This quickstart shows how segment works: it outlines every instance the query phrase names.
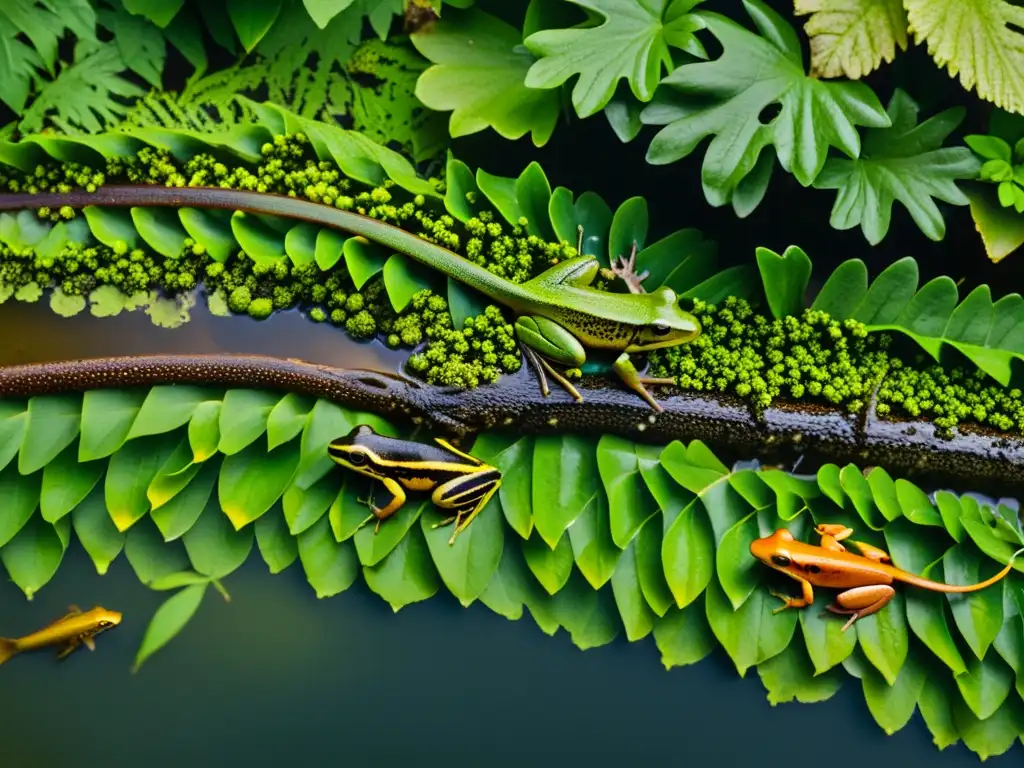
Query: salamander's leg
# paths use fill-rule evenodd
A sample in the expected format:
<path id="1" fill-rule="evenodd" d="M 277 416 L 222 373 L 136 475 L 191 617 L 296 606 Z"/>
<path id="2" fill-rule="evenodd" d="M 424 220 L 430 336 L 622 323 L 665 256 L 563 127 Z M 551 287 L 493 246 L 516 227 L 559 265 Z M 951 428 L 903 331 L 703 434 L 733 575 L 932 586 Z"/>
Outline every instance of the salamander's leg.
<path id="1" fill-rule="evenodd" d="M 875 613 L 884 607 L 894 596 L 895 590 L 889 585 L 870 585 L 847 590 L 837 595 L 835 603 L 826 607 L 831 612 L 851 617 L 842 628 L 843 633 L 860 618 Z"/>
<path id="2" fill-rule="evenodd" d="M 453 479 L 437 487 L 432 494 L 432 501 L 439 507 L 453 510 L 456 514 L 432 525 L 433 528 L 441 527 L 455 522 L 455 528 L 448 544 L 453 544 L 458 534 L 464 530 L 483 509 L 501 484 L 501 474 L 499 470 L 489 467 L 482 471 Z"/>
<path id="3" fill-rule="evenodd" d="M 637 244 L 634 239 L 628 259 L 624 257 L 619 256 L 616 263 L 612 261 L 611 268 L 602 268 L 601 273 L 605 278 L 610 280 L 617 277 L 623 280 L 631 293 L 638 294 L 645 293 L 642 283 L 649 275 L 648 271 L 638 274 L 636 273 L 635 262 L 637 254 Z"/>
<path id="4" fill-rule="evenodd" d="M 858 550 L 862 556 L 879 563 L 892 563 L 891 556 L 883 550 L 866 543 L 854 541 L 851 540 L 849 543 Z"/>
<path id="5" fill-rule="evenodd" d="M 365 503 L 370 507 L 372 514 L 358 526 L 357 530 L 376 518 L 377 522 L 374 530 L 375 534 L 379 531 L 381 522 L 396 513 L 406 503 L 406 495 L 401 485 L 391 478 L 379 478 L 385 487 L 392 495 L 391 501 L 383 508 L 376 507 L 373 503 L 372 496 L 367 499 L 356 499 L 361 503 Z"/>
<path id="6" fill-rule="evenodd" d="M 807 580 L 794 576 L 792 577 L 801 583 L 802 595 L 799 599 L 772 591 L 771 595 L 784 601 L 784 605 L 774 609 L 772 613 L 775 614 L 788 608 L 801 608 L 813 604 L 814 598 L 812 586 Z"/>

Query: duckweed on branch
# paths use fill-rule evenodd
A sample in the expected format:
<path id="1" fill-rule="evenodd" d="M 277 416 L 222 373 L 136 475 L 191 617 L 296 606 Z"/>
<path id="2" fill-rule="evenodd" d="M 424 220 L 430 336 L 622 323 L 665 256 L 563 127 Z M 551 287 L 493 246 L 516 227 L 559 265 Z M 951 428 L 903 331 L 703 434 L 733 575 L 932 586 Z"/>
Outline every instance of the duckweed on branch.
<path id="1" fill-rule="evenodd" d="M 682 390 L 727 393 L 744 399 L 760 410 L 766 408 L 780 397 L 841 406 L 853 414 L 862 410 L 866 399 L 885 370 L 888 358 L 884 351 L 891 341 L 887 335 L 869 335 L 863 325 L 851 320 L 837 322 L 821 311 L 805 310 L 802 316 L 772 320 L 754 313 L 748 302 L 730 297 L 720 307 L 696 300 L 693 311 L 702 324 L 703 332 L 693 343 L 652 354 L 652 367 L 659 376 L 675 376 Z"/>
<path id="2" fill-rule="evenodd" d="M 937 365 L 925 366 L 923 355 L 906 361 L 894 353 L 889 334 L 869 334 L 863 324 L 853 320 L 837 321 L 824 312 L 807 309 L 800 315 L 773 320 L 755 313 L 747 301 L 730 297 L 719 306 L 696 300 L 693 311 L 705 331 L 691 344 L 655 352 L 650 356 L 653 375 L 674 377 L 682 390 L 736 396 L 760 411 L 780 401 L 839 407 L 852 414 L 862 413 L 874 396 L 877 416 L 905 419 L 928 419 L 946 436 L 959 424 L 975 424 L 1003 432 L 1024 432 L 1024 399 L 1019 388 L 1007 389 L 991 381 L 983 371 Z"/>

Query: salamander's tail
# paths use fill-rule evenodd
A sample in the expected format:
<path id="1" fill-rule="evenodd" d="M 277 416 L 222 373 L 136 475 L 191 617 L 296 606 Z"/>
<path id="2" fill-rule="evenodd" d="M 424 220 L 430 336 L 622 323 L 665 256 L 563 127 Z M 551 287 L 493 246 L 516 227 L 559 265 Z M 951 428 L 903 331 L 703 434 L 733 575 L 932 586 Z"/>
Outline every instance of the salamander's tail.
<path id="1" fill-rule="evenodd" d="M 999 572 L 990 578 L 986 580 L 973 585 L 960 586 L 948 585 L 944 585 L 943 591 L 951 593 L 960 593 L 977 591 L 988 587 L 1005 577 L 1013 567 L 1015 559 L 1024 552 L 1024 548 L 1018 550 L 1012 555 L 1004 568 Z"/>
<path id="2" fill-rule="evenodd" d="M 0 638 L 0 666 L 18 653 L 17 643 L 12 640 L 4 638 Z"/>

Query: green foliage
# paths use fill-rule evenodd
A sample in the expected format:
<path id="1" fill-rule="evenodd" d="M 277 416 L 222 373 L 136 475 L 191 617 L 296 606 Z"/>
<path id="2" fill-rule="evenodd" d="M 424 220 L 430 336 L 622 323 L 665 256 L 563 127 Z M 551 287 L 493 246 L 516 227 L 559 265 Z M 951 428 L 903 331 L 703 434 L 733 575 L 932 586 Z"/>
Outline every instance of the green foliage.
<path id="1" fill-rule="evenodd" d="M 444 20 L 432 28 L 411 35 L 413 45 L 433 64 L 418 78 L 415 96 L 429 108 L 443 112 L 452 111 L 448 128 L 452 137 L 465 136 L 491 127 L 504 138 L 517 139 L 529 133 L 535 146 L 542 146 L 550 138 L 558 118 L 559 101 L 557 92 L 530 88 L 525 84 L 526 76 L 536 59 L 523 46 L 523 35 L 511 25 L 475 8 L 470 10 L 446 14 Z"/>
<path id="2" fill-rule="evenodd" d="M 721 206 L 731 201 L 737 212 L 752 210 L 764 195 L 770 177 L 771 153 L 763 150 L 772 146 L 783 168 L 805 186 L 811 184 L 824 167 L 829 147 L 836 147 L 853 160 L 860 155 L 861 144 L 855 126 L 886 127 L 891 123 L 871 89 L 860 83 L 827 83 L 806 75 L 799 42 L 792 27 L 759 0 L 744 0 L 744 5 L 761 34 L 756 35 L 730 19 L 708 11 L 699 14 L 725 51 L 716 61 L 683 65 L 662 81 L 667 89 L 640 116 L 645 123 L 667 126 L 652 139 L 647 161 L 661 165 L 688 156 L 706 136 L 714 135 L 701 168 L 705 195 L 712 205 Z M 774 103 L 780 106 L 778 114 L 765 123 L 760 116 L 763 110 Z"/>
<path id="3" fill-rule="evenodd" d="M 975 178 L 978 171 L 978 161 L 961 147 L 941 148 L 942 143 L 963 119 L 964 110 L 960 108 L 949 109 L 917 125 L 917 104 L 901 90 L 896 89 L 888 108 L 891 127 L 870 130 L 865 133 L 860 156 L 856 159 L 830 157 L 813 183 L 814 188 L 838 190 L 830 222 L 835 229 L 844 230 L 860 225 L 865 238 L 873 245 L 879 243 L 888 231 L 893 203 L 898 201 L 904 205 L 922 232 L 933 241 L 942 240 L 945 234 L 945 221 L 933 198 L 955 205 L 967 205 L 969 201 L 954 181 Z M 1021 191 L 1021 206 L 1024 211 L 1024 190 Z"/>
<path id="4" fill-rule="evenodd" d="M 161 27 L 133 13 L 136 4 L 126 0 L 70 0 L 58 3 L 47 0 L 13 0 L 0 11 L 0 58 L 12 64 L 0 81 L 0 100 L 20 117 L 19 130 L 28 134 L 50 126 L 66 133 L 95 132 L 118 123 L 144 91 L 125 75 L 128 69 L 155 87 L 161 83 L 168 41 L 199 69 L 206 68 L 206 56 L 201 43 L 201 31 L 182 13 L 182 24 Z M 75 37 L 71 60 L 60 59 L 58 45 L 69 31 Z M 100 42 L 100 32 L 110 36 L 110 42 Z"/>
<path id="5" fill-rule="evenodd" d="M 1020 325 L 1024 316 L 1024 298 L 1013 292 L 993 303 L 988 285 L 979 286 L 960 302 L 955 281 L 948 277 L 937 277 L 920 287 L 917 262 L 907 256 L 887 267 L 869 284 L 867 268 L 862 260 L 854 259 L 843 262 L 833 271 L 812 301 L 810 309 L 825 312 L 837 321 L 852 320 L 862 324 L 868 332 L 900 333 L 913 340 L 937 362 L 946 346 L 954 348 L 982 371 L 1004 386 L 1010 383 L 1013 361 L 1022 357 Z M 800 249 L 791 247 L 782 258 L 762 248 L 757 257 L 763 281 L 770 300 L 772 295 L 793 297 L 804 295 L 812 272 L 803 265 L 805 257 Z M 790 297 L 777 308 L 773 305 L 776 317 L 793 310 L 798 304 Z"/>
<path id="6" fill-rule="evenodd" d="M 924 44 L 938 65 L 946 68 L 951 76 L 958 76 L 965 90 L 976 89 L 979 96 L 1010 112 L 1024 113 L 1024 87 L 1021 80 L 1021 28 L 1024 24 L 1024 13 L 1015 3 L 1002 0 L 821 0 L 794 0 L 797 15 L 810 15 L 804 29 L 811 39 L 812 71 L 823 77 L 847 76 L 853 80 L 865 76 L 886 61 L 893 61 L 897 47 L 906 51 L 908 32 L 912 33 L 917 43 Z"/>
<path id="7" fill-rule="evenodd" d="M 998 136 L 988 135 L 970 135 L 965 137 L 965 141 L 984 162 L 979 170 L 981 180 L 996 184 L 999 203 L 1004 208 L 1014 208 L 1017 213 L 1024 213 L 1024 137 L 1013 147 L 1006 141 Z"/>
<path id="8" fill-rule="evenodd" d="M 868 285 L 866 266 L 859 260 L 846 261 L 830 275 L 811 307 L 827 312 L 837 320 L 853 319 L 863 323 L 869 331 L 884 331 L 901 333 L 912 339 L 934 359 L 939 360 L 944 346 L 952 347 L 1002 385 L 1008 385 L 1012 374 L 1012 362 L 1024 354 L 1018 329 L 1024 317 L 1024 298 L 1014 292 L 993 303 L 988 285 L 978 286 L 960 302 L 955 282 L 950 277 L 938 277 L 918 288 L 918 268 L 915 260 L 906 257 L 886 268 Z"/>
<path id="9" fill-rule="evenodd" d="M 431 528 L 443 513 L 414 497 L 375 536 L 371 528 L 353 529 L 367 514 L 362 499 L 370 480 L 335 467 L 324 454 L 327 441 L 368 420 L 381 432 L 402 437 L 402 431 L 383 420 L 318 401 L 259 391 L 158 387 L 145 391 L 107 391 L 0 401 L 0 483 L 7 501 L 0 519 L 0 563 L 29 597 L 46 585 L 58 568 L 73 530 L 102 574 L 122 552 L 142 582 L 172 594 L 152 618 L 136 658 L 136 670 L 186 628 L 211 584 L 229 599 L 221 583 L 256 550 L 273 574 L 298 565 L 319 598 L 338 595 L 361 577 L 395 610 L 447 590 L 466 606 L 478 601 L 514 621 L 526 610 L 548 635 L 564 628 L 579 648 L 605 645 L 622 633 L 632 642 L 653 634 L 666 668 L 695 663 L 720 645 L 742 676 L 755 667 L 771 702 L 828 700 L 850 675 L 861 679 L 869 712 L 888 733 L 901 729 L 919 706 L 939 745 L 961 739 L 978 754 L 999 754 L 1013 743 L 1003 735 L 1020 705 L 1012 683 L 1021 672 L 1020 643 L 1024 564 L 996 587 L 961 597 L 906 588 L 882 611 L 841 634 L 839 620 L 812 609 L 771 615 L 770 572 L 750 557 L 749 542 L 782 526 L 807 539 L 818 522 L 842 523 L 856 529 L 856 539 L 890 550 L 897 565 L 956 584 L 987 577 L 1024 543 L 1019 517 L 1011 508 L 945 492 L 930 495 L 882 470 L 825 465 L 813 476 L 796 476 L 774 468 L 727 467 L 700 442 L 651 447 L 616 438 L 480 436 L 471 451 L 503 468 L 505 483 L 469 529 L 449 547 L 445 530 Z M 957 711 L 956 717 L 940 715 L 940 701 Z M 83 453 L 102 434 L 103 448 Z M 935 701 L 934 686 L 943 686 L 947 697 Z M 201 437 L 212 428 L 220 440 Z"/>
<path id="10" fill-rule="evenodd" d="M 95 42 L 95 13 L 87 0 L 72 0 L 59 7 L 54 3 L 35 0 L 12 0 L 0 10 L 0 61 L 5 62 L 4 75 L 0 82 L 0 100 L 17 113 L 21 111 L 28 102 L 31 94 L 45 82 L 44 73 L 52 76 L 56 70 L 59 40 L 68 29 L 84 42 Z"/>
<path id="11" fill-rule="evenodd" d="M 749 268 L 717 273 L 716 247 L 694 229 L 683 229 L 648 245 L 648 211 L 644 198 L 632 197 L 613 211 L 598 195 L 551 187 L 539 164 L 530 164 L 518 178 L 494 176 L 479 168 L 475 175 L 455 158 L 449 157 L 442 209 L 440 184 L 420 178 L 406 158 L 352 132 L 239 96 L 235 102 L 248 113 L 259 114 L 262 122 L 212 134 L 141 127 L 129 131 L 133 141 L 112 154 L 109 133 L 74 140 L 80 152 L 92 147 L 108 156 L 81 155 L 91 168 L 52 165 L 50 171 L 1 177 L 11 191 L 95 186 L 113 182 L 200 185 L 208 183 L 294 195 L 383 219 L 445 244 L 506 279 L 521 283 L 574 251 L 578 226 L 584 226 L 583 252 L 595 254 L 604 266 L 628 252 L 634 240 L 639 248 L 638 265 L 649 272 L 648 289 L 667 284 L 681 295 L 745 294 L 750 290 Z M 154 319 L 169 325 L 188 320 L 186 294 L 201 281 L 227 310 L 259 317 L 298 304 L 312 308 L 311 318 L 335 322 L 362 339 L 384 330 L 392 346 L 417 344 L 413 324 L 425 331 L 432 322 L 401 318 L 393 328 L 371 304 L 382 287 L 394 313 L 408 313 L 414 294 L 439 287 L 436 276 L 380 246 L 303 222 L 193 209 L 135 208 L 128 210 L 89 205 L 81 218 L 66 210 L 0 214 L 0 243 L 8 247 L 0 274 L 17 298 L 38 299 L 43 276 L 62 288 L 50 304 L 68 316 L 89 307 L 93 314 L 115 314 L 125 308 L 147 307 Z M 61 157 L 61 142 L 27 139 L 0 145 L 0 161 L 19 169 L 36 168 L 45 155 Z M 447 281 L 447 301 L 459 332 L 468 317 L 482 315 L 487 302 L 453 281 Z M 429 350 L 415 365 L 446 356 L 450 346 Z M 178 299 L 160 299 L 157 290 L 180 294 Z M 217 161 L 228 152 L 236 164 Z M 364 309 L 374 316 L 355 319 Z"/>
<path id="12" fill-rule="evenodd" d="M 918 43 L 924 43 L 939 66 L 946 68 L 951 77 L 958 75 L 964 89 L 975 89 L 979 96 L 1010 112 L 1024 113 L 1024 80 L 1019 76 L 1024 69 L 1024 9 L 1006 0 L 903 0 L 909 22 L 909 28 Z"/>
<path id="13" fill-rule="evenodd" d="M 613 96 L 619 80 L 626 79 L 634 96 L 643 103 L 650 100 L 665 69 L 674 68 L 670 47 L 706 59 L 706 52 L 693 33 L 704 26 L 700 18 L 689 13 L 701 0 L 656 0 L 648 5 L 626 0 L 568 0 L 574 4 L 601 17 L 600 24 L 561 30 L 544 30 L 533 33 L 523 42 L 539 58 L 526 73 L 525 85 L 529 88 L 550 89 L 560 86 L 574 75 L 579 75 L 572 92 L 572 102 L 579 117 L 588 117 L 606 107 Z"/>

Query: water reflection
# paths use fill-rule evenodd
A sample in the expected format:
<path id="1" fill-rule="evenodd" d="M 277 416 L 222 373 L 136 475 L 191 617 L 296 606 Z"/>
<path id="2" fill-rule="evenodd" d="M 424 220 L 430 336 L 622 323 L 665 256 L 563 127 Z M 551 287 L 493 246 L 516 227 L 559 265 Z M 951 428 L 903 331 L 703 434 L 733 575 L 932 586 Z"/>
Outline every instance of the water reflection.
<path id="1" fill-rule="evenodd" d="M 396 369 L 409 351 L 391 350 L 379 343 L 359 343 L 328 323 L 313 323 L 297 311 L 279 312 L 266 321 L 256 321 L 246 316 L 219 317 L 211 315 L 203 300 L 191 309 L 191 321 L 176 329 L 155 327 L 143 311 L 125 312 L 113 317 L 98 318 L 86 313 L 67 319 L 54 314 L 45 302 L 29 303 L 10 301 L 0 306 L 0 323 L 7 330 L 0 335 L 0 364 L 15 364 L 113 355 L 175 353 L 199 354 L 221 352 L 292 357 L 340 367 Z"/>
<path id="2" fill-rule="evenodd" d="M 142 587 L 122 555 L 101 579 L 76 541 L 52 582 L 29 603 L 10 581 L 0 580 L 0 633 L 18 636 L 48 624 L 74 602 L 83 607 L 99 604 L 125 612 L 124 625 L 98 639 L 96 653 L 82 651 L 60 665 L 47 653 L 21 656 L 0 669 L 0 767 L 47 768 L 74 766 L 236 766 L 402 765 L 426 757 L 461 766 L 692 764 L 771 765 L 826 763 L 830 768 L 901 767 L 919 759 L 933 768 L 976 768 L 980 761 L 961 744 L 938 753 L 918 714 L 904 730 L 889 738 L 873 723 L 854 678 L 828 703 L 770 707 L 754 670 L 741 680 L 722 652 L 691 668 L 664 671 L 652 639 L 630 644 L 621 638 L 609 646 L 581 653 L 563 632 L 547 638 L 527 616 L 513 623 L 476 604 L 465 610 L 445 594 L 395 613 L 362 585 L 327 601 L 316 600 L 297 563 L 282 575 L 270 576 L 255 550 L 248 563 L 225 581 L 234 600 L 227 605 L 212 591 L 187 629 L 134 676 L 128 672 L 148 621 L 166 595 Z M 0 362 L 7 364 L 109 354 L 218 351 L 293 356 L 341 366 L 393 366 L 400 357 L 376 345 L 356 345 L 336 331 L 289 312 L 259 325 L 245 318 L 214 318 L 197 306 L 191 323 L 174 331 L 156 329 L 139 313 L 104 319 L 55 317 L 45 306 L 10 304 L 0 307 L 0 320 L 8 330 L 0 338 Z M 1018 744 L 1009 754 L 985 763 L 996 768 L 1020 764 L 1023 748 Z"/>

